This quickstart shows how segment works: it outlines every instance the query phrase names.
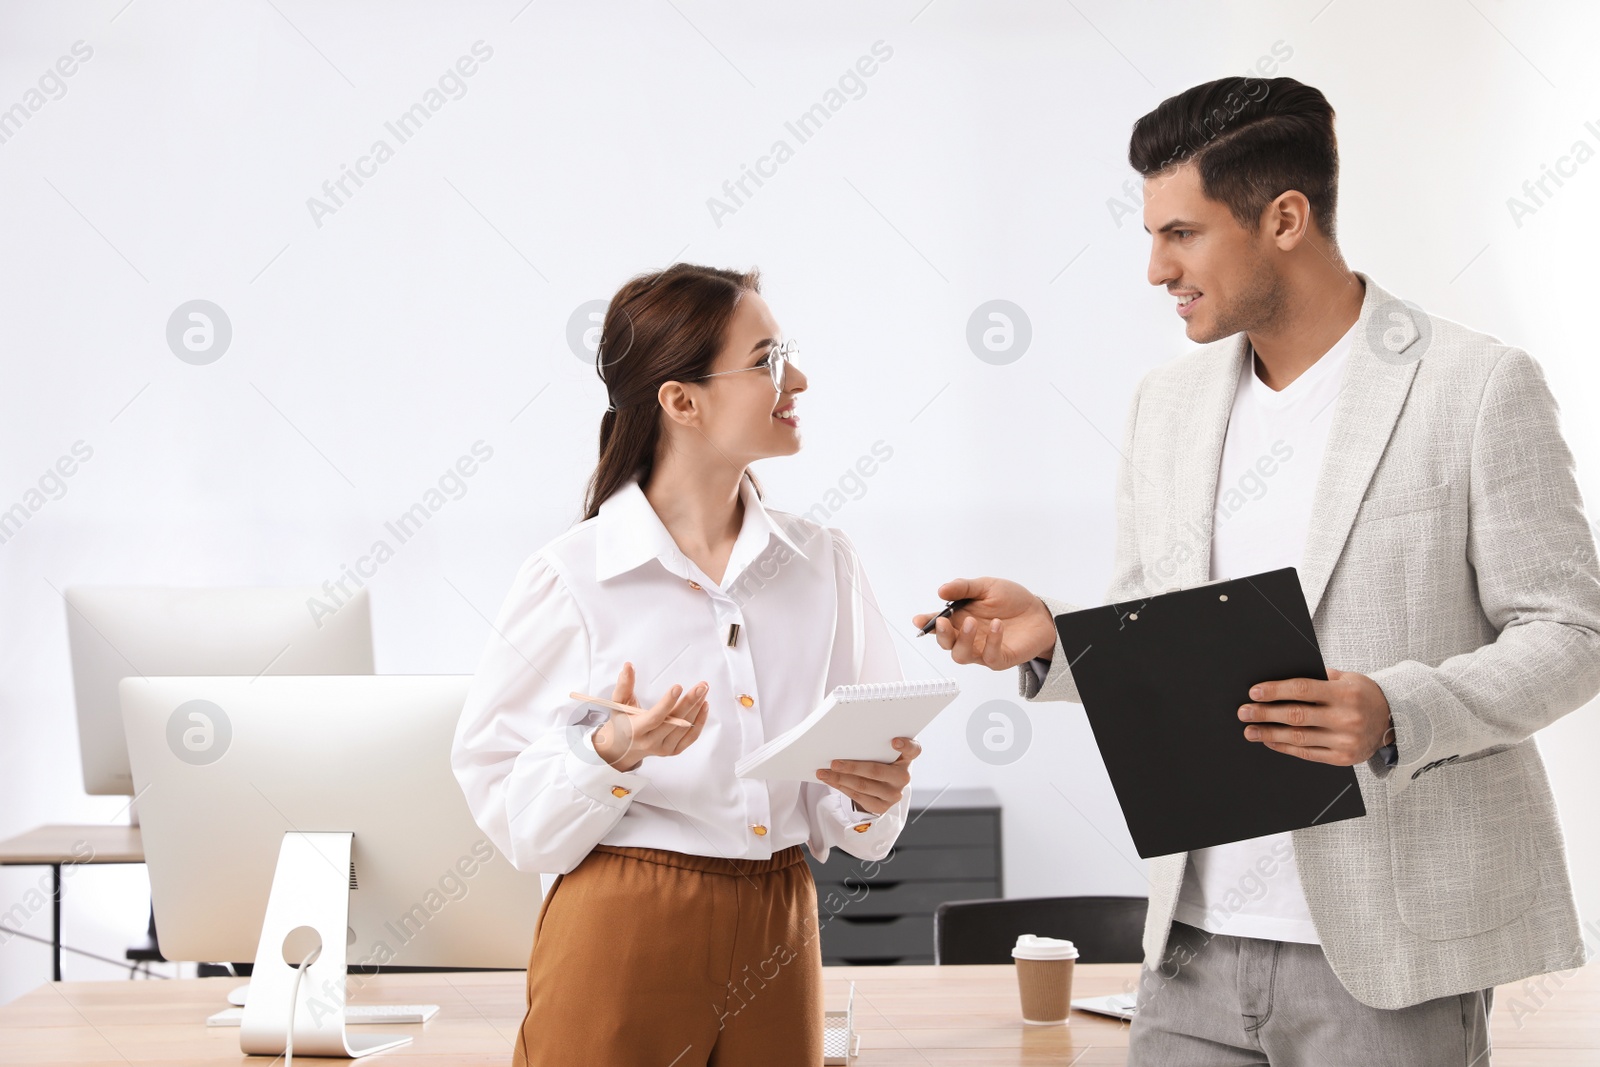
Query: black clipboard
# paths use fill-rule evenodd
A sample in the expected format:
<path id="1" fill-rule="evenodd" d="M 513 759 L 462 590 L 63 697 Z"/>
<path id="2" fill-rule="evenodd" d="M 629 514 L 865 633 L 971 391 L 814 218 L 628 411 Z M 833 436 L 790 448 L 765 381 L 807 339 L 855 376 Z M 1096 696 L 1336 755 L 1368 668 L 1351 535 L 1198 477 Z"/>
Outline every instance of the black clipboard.
<path id="1" fill-rule="evenodd" d="M 1139 855 L 1147 859 L 1366 815 L 1354 769 L 1308 761 L 1245 739 L 1237 708 L 1250 701 L 1249 686 L 1262 681 L 1304 677 L 1326 680 L 1327 675 L 1297 573 L 1293 567 L 1056 616 L 1055 623 L 1068 663 Z"/>

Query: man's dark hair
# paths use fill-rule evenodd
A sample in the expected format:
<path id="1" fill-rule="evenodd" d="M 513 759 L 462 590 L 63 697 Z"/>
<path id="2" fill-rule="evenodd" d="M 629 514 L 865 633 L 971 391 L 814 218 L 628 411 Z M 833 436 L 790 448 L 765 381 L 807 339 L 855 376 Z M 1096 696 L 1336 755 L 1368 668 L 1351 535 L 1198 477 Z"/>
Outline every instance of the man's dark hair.
<path id="1" fill-rule="evenodd" d="M 1146 179 L 1187 161 L 1196 163 L 1204 195 L 1225 204 L 1241 226 L 1254 230 L 1266 205 L 1287 190 L 1296 190 L 1307 196 L 1315 223 L 1331 242 L 1335 236 L 1338 159 L 1332 107 L 1320 91 L 1290 78 L 1229 77 L 1199 85 L 1169 98 L 1133 124 L 1128 160 Z"/>

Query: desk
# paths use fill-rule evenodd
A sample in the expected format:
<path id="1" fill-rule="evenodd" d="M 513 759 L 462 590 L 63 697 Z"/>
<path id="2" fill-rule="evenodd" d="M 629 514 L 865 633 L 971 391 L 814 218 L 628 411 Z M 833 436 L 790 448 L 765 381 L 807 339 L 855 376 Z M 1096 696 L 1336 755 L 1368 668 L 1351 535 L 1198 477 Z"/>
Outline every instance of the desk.
<path id="1" fill-rule="evenodd" d="M 52 871 L 52 942 L 54 953 L 54 981 L 61 981 L 61 959 L 62 951 L 61 918 L 62 870 L 64 865 L 140 863 L 145 862 L 140 831 L 137 826 L 94 824 L 90 825 L 45 825 L 0 842 L 0 866 L 49 866 Z"/>
<path id="2" fill-rule="evenodd" d="M 830 1005 L 852 979 L 856 982 L 856 1027 L 863 1040 L 856 1067 L 1000 1067 L 1043 1064 L 1100 1067 L 1125 1063 L 1127 1025 L 1110 1019 L 1074 1012 L 1071 1027 L 1023 1027 L 1012 966 L 1006 965 L 919 967 L 827 967 L 825 973 Z M 10 1067 L 159 1063 L 176 1066 L 221 1063 L 269 1065 L 267 1058 L 248 1059 L 239 1052 L 237 1028 L 205 1028 L 204 1017 L 222 1007 L 237 978 L 48 983 L 0 1009 L 0 1063 Z M 439 1003 L 441 1012 L 427 1024 L 388 1027 L 415 1035 L 413 1046 L 378 1055 L 412 1067 L 476 1064 L 504 1067 L 524 1012 L 523 976 L 519 971 L 387 975 L 366 980 L 353 1001 Z M 1491 1020 L 1495 1067 L 1576 1067 L 1600 1063 L 1600 963 L 1567 977 L 1547 976 L 1541 1008 L 1517 986 L 1501 987 Z M 1124 991 L 1136 981 L 1136 964 L 1079 965 L 1073 993 L 1086 996 Z M 1513 1000 L 1526 1006 L 1517 1015 Z"/>

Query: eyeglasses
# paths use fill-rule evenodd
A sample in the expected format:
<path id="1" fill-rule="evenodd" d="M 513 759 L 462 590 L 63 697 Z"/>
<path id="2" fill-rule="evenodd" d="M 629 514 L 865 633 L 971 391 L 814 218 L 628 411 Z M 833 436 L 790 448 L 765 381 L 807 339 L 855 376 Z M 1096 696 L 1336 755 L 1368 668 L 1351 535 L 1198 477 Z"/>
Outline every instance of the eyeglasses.
<path id="1" fill-rule="evenodd" d="M 781 344 L 769 345 L 766 354 L 761 361 L 749 367 L 703 375 L 693 380 L 700 381 L 706 378 L 760 369 L 768 369 L 774 387 L 780 394 L 783 390 L 787 365 L 794 363 L 797 352 L 797 343 L 793 338 Z"/>

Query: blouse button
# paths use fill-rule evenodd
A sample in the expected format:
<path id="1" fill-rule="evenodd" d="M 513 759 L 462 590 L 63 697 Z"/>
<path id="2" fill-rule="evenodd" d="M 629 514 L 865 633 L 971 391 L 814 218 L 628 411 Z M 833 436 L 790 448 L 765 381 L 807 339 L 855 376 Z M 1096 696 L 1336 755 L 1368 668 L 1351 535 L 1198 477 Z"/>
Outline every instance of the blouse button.
<path id="1" fill-rule="evenodd" d="M 767 829 L 764 825 L 756 824 L 751 827 L 753 833 L 759 836 L 765 836 L 767 833 Z"/>
<path id="2" fill-rule="evenodd" d="M 622 798 L 630 794 L 632 791 L 621 786 L 614 786 L 611 790 L 612 795 L 618 798 Z"/>
<path id="3" fill-rule="evenodd" d="M 738 701 L 744 708 L 749 708 L 753 706 L 755 702 L 753 697 L 748 694 L 739 694 Z"/>
<path id="4" fill-rule="evenodd" d="M 691 589 L 698 591 L 702 590 L 702 586 L 692 579 L 687 581 Z"/>

